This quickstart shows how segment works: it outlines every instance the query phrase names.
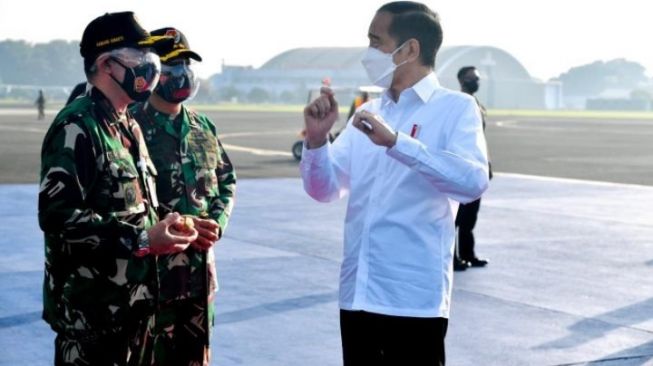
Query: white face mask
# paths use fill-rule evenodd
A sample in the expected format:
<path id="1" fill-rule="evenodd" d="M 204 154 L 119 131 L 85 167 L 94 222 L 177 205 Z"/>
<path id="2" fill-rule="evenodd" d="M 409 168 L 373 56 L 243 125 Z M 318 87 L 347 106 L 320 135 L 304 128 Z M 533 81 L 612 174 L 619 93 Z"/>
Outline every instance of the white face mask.
<path id="1" fill-rule="evenodd" d="M 407 60 L 397 65 L 394 64 L 393 59 L 393 55 L 401 49 L 407 42 L 405 42 L 390 53 L 385 53 L 373 47 L 369 47 L 361 62 L 365 69 L 371 82 L 375 85 L 384 88 L 389 88 L 392 82 L 395 69 L 407 62 Z"/>

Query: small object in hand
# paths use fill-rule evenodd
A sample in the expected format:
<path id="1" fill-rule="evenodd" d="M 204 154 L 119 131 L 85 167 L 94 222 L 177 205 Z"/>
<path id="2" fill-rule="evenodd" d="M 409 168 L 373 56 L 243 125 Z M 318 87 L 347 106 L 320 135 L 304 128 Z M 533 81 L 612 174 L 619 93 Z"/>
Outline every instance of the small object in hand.
<path id="1" fill-rule="evenodd" d="M 175 230 L 179 231 L 183 233 L 189 233 L 193 231 L 194 229 L 194 223 L 191 217 L 187 216 L 182 216 L 175 224 L 174 226 Z"/>
<path id="2" fill-rule="evenodd" d="M 373 126 L 367 121 L 365 120 L 361 120 L 361 122 L 365 127 L 367 129 L 371 131 L 373 130 Z"/>

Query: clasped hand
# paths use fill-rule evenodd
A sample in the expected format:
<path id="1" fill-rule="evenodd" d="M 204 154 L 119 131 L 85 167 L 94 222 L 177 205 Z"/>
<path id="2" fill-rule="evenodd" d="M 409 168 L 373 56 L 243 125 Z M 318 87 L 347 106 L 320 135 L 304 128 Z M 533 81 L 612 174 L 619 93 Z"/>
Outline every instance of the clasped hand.
<path id="1" fill-rule="evenodd" d="M 380 146 L 384 146 L 390 148 L 396 144 L 397 136 L 393 129 L 385 122 L 381 116 L 372 113 L 365 110 L 360 110 L 354 114 L 352 124 L 356 128 L 368 136 L 373 143 Z"/>

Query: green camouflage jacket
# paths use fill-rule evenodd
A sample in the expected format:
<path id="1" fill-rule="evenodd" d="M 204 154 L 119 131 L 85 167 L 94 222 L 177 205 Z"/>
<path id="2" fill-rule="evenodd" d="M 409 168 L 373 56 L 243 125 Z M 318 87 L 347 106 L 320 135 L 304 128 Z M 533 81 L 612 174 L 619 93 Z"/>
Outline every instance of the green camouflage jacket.
<path id="1" fill-rule="evenodd" d="M 182 107 L 182 111 L 172 120 L 169 115 L 158 112 L 147 103 L 132 105 L 131 111 L 140 125 L 157 171 L 157 194 L 160 203 L 159 212 L 161 217 L 171 212 L 210 218 L 217 222 L 224 234 L 234 203 L 236 184 L 236 177 L 234 169 L 218 138 L 216 127 L 208 117 Z M 213 250 L 204 253 L 189 247 L 185 252 L 159 257 L 160 301 L 210 296 L 217 288 Z M 209 257 L 204 259 L 205 254 Z M 205 264 L 207 269 L 203 270 Z"/>
<path id="2" fill-rule="evenodd" d="M 142 314 L 153 311 L 153 299 L 158 287 L 156 275 L 156 259 L 152 256 L 137 258 L 131 254 L 137 249 L 137 235 L 157 222 L 156 197 L 152 175 L 156 174 L 138 125 L 129 114 L 120 118 L 99 90 L 94 89 L 89 96 L 80 97 L 64 108 L 55 118 L 46 135 L 42 146 L 39 203 L 39 224 L 45 235 L 44 318 L 55 331 L 77 337 L 91 337 L 120 330 L 135 323 L 133 319 L 143 319 Z"/>

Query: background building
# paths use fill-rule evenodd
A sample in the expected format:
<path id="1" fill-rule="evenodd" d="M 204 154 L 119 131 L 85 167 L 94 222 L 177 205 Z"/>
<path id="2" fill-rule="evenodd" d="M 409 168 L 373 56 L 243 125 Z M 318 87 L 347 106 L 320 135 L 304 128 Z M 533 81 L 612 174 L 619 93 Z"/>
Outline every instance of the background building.
<path id="1" fill-rule="evenodd" d="M 321 48 L 300 48 L 287 51 L 275 56 L 259 68 L 223 65 L 221 73 L 212 77 L 210 83 L 222 100 L 259 102 L 263 101 L 270 102 L 305 103 L 309 91 L 320 87 L 324 79 L 329 79 L 333 87 L 339 90 L 340 102 L 349 103 L 359 87 L 370 83 L 360 61 L 366 51 L 364 47 L 325 47 Z M 560 108 L 562 98 L 560 82 L 547 83 L 534 79 L 517 59 L 505 51 L 494 47 L 480 46 L 457 46 L 443 48 L 438 54 L 436 62 L 436 71 L 443 86 L 456 90 L 460 89 L 455 75 L 460 67 L 471 65 L 478 67 L 483 79 L 478 95 L 479 99 L 490 108 L 526 108 L 530 109 L 553 108 Z"/>

